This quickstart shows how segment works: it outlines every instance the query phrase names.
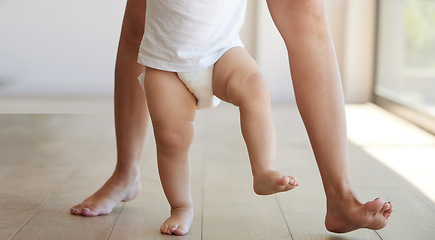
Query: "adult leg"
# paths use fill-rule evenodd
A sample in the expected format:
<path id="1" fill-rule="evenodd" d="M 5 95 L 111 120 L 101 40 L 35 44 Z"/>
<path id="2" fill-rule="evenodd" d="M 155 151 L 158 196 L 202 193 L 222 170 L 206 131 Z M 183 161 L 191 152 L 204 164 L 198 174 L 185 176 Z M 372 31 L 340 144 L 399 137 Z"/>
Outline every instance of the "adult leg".
<path id="1" fill-rule="evenodd" d="M 243 48 L 236 47 L 229 50 L 225 53 L 215 65 L 213 77 L 213 90 L 215 95 L 221 99 L 239 107 L 240 112 L 242 133 L 247 146 L 254 179 L 254 190 L 257 194 L 266 195 L 289 190 L 298 185 L 297 181 L 293 178 L 289 176 L 285 176 L 274 170 L 276 146 L 276 140 L 274 122 L 272 117 L 269 88 L 256 63 Z"/>
<path id="2" fill-rule="evenodd" d="M 196 99 L 193 95 L 185 86 L 178 77 L 176 73 L 147 68 L 145 79 L 145 85 L 151 118 L 153 125 L 157 149 L 157 155 L 160 178 L 167 199 L 171 207 L 171 216 L 161 225 L 161 233 L 168 234 L 183 235 L 187 233 L 192 222 L 193 216 L 193 208 L 191 196 L 190 181 L 190 168 L 189 149 L 193 139 L 193 123 L 196 112 Z"/>
<path id="3" fill-rule="evenodd" d="M 322 178 L 327 200 L 327 213 L 325 223 L 328 230 L 335 232 L 348 232 L 360 228 L 380 229 L 386 226 L 388 218 L 392 211 L 392 205 L 379 199 L 363 204 L 359 201 L 350 184 L 348 173 L 347 139 L 344 103 L 340 77 L 336 57 L 322 0 L 267 0 L 271 15 L 286 44 L 289 56 L 293 83 L 298 107 L 305 124 Z"/>
<path id="4" fill-rule="evenodd" d="M 95 193 L 81 203 L 71 208 L 71 213 L 79 215 L 90 216 L 96 216 L 110 213 L 115 205 L 121 201 L 127 201 L 133 199 L 137 195 L 140 190 L 139 162 L 143 148 L 144 140 L 146 131 L 149 121 L 148 110 L 144 93 L 138 82 L 137 78 L 144 69 L 144 67 L 137 63 L 137 56 L 144 29 L 146 2 L 145 0 L 128 0 L 125 13 L 118 51 L 115 72 L 115 117 L 117 148 L 118 153 L 116 169 L 110 179 Z"/>

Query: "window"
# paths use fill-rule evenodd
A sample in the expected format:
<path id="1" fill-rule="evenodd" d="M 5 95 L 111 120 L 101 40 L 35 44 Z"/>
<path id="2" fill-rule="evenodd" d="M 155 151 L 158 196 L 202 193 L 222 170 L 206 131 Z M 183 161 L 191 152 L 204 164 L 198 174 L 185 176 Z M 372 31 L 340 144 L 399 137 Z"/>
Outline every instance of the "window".
<path id="1" fill-rule="evenodd" d="M 374 88 L 375 102 L 385 106 L 411 120 L 430 131 L 435 132 L 435 0 L 380 0 L 378 7 L 378 29 L 376 75 L 376 80 Z"/>

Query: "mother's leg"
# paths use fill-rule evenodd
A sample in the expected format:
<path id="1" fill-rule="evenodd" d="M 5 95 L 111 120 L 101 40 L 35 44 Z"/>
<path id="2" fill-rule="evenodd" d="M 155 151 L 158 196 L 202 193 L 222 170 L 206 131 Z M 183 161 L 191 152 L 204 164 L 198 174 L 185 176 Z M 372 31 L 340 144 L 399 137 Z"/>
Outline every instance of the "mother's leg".
<path id="1" fill-rule="evenodd" d="M 387 219 L 392 211 L 391 203 L 384 203 L 380 198 L 362 205 L 351 188 L 348 173 L 347 139 L 344 101 L 340 77 L 334 48 L 332 42 L 326 15 L 322 0 L 267 0 L 271 15 L 286 44 L 289 56 L 293 83 L 298 107 L 306 127 L 322 178 L 327 200 L 327 207 L 326 226 L 328 230 L 335 232 L 346 232 L 364 227 L 374 229 L 383 228 L 387 223 Z"/>
<path id="2" fill-rule="evenodd" d="M 140 190 L 139 162 L 143 147 L 146 130 L 149 122 L 148 110 L 144 93 L 138 82 L 137 77 L 145 68 L 137 63 L 137 56 L 144 29 L 146 2 L 145 0 L 128 0 L 127 3 L 119 45 L 115 71 L 115 117 L 117 148 L 117 166 L 111 178 L 95 193 L 81 203 L 71 208 L 71 213 L 79 215 L 90 216 L 96 216 L 110 213 L 115 205 L 121 201 L 127 201 L 133 199 L 137 195 Z"/>

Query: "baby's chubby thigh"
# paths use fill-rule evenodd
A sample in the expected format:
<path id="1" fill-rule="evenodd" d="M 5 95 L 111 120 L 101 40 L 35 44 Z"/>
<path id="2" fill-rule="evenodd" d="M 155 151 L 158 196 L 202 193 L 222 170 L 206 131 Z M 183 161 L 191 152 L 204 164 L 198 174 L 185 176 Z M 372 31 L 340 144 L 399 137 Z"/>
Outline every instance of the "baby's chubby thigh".
<path id="1" fill-rule="evenodd" d="M 188 125 L 194 121 L 196 110 L 196 100 L 192 93 L 188 91 L 184 85 L 179 79 L 176 73 L 146 67 L 146 75 L 144 77 L 144 87 L 146 94 L 151 118 L 153 122 L 153 127 L 159 130 L 170 129 L 181 127 L 178 125 Z"/>
<path id="2" fill-rule="evenodd" d="M 270 94 L 267 82 L 254 59 L 250 56 L 244 48 L 240 47 L 234 47 L 227 51 L 216 63 L 214 68 L 212 85 L 214 93 L 217 97 L 225 101 L 240 107 L 244 102 L 254 102 L 261 101 L 266 102 L 270 101 Z"/>

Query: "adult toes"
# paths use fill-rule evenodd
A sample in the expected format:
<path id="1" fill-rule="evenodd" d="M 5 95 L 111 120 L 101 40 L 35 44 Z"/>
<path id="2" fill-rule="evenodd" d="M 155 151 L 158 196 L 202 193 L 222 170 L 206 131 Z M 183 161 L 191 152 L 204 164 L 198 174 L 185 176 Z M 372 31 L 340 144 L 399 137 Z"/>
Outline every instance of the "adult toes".
<path id="1" fill-rule="evenodd" d="M 82 209 L 85 207 L 84 204 L 81 203 L 81 204 L 76 205 L 71 208 L 70 211 L 73 214 L 77 215 L 81 215 Z"/>
<path id="2" fill-rule="evenodd" d="M 378 198 L 370 202 L 368 202 L 364 204 L 365 209 L 371 213 L 375 214 L 379 212 L 380 212 L 384 205 L 384 203 L 382 199 Z"/>
<path id="3" fill-rule="evenodd" d="M 388 219 L 392 213 L 393 211 L 393 209 L 391 203 L 390 204 L 390 208 L 385 211 L 384 212 L 383 214 L 386 219 Z"/>
<path id="4" fill-rule="evenodd" d="M 382 213 L 383 213 L 389 209 L 391 208 L 391 206 L 389 202 L 385 202 L 387 203 L 384 203 L 380 211 Z"/>
<path id="5" fill-rule="evenodd" d="M 75 215 L 80 215 L 81 213 L 81 209 L 74 207 L 73 206 L 70 210 L 70 214 L 71 213 Z"/>
<path id="6" fill-rule="evenodd" d="M 390 202 L 388 202 L 390 206 L 391 211 L 393 208 L 393 204 Z"/>
<path id="7" fill-rule="evenodd" d="M 392 212 L 392 210 L 388 210 L 384 212 L 383 215 L 387 220 L 390 216 Z"/>
<path id="8" fill-rule="evenodd" d="M 98 214 L 95 209 L 88 208 L 85 208 L 81 209 L 81 215 L 86 216 L 92 217 L 93 216 L 98 216 Z"/>

